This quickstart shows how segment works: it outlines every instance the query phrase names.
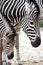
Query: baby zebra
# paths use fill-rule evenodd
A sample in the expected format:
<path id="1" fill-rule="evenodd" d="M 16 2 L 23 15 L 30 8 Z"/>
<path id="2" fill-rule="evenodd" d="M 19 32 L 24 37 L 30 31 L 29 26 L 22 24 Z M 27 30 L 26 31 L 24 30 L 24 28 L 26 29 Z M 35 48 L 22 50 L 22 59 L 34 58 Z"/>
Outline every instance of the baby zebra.
<path id="1" fill-rule="evenodd" d="M 10 27 L 8 29 L 10 28 L 10 30 L 9 30 L 10 32 L 9 33 L 8 32 L 5 34 L 5 36 L 7 36 L 8 39 L 10 39 L 10 42 L 8 42 L 9 40 L 7 41 L 8 43 L 6 43 L 10 45 L 11 42 L 12 42 L 11 47 L 14 43 L 17 51 L 17 61 L 18 61 L 18 65 L 22 65 L 20 60 L 20 56 L 19 56 L 19 32 L 20 32 L 20 28 L 22 27 L 23 28 L 23 30 L 27 34 L 28 38 L 30 38 L 31 41 L 31 43 L 33 47 L 38 47 L 40 44 L 41 43 L 41 39 L 40 38 L 39 22 L 38 22 L 38 19 L 39 19 L 40 9 L 39 9 L 39 6 L 37 5 L 36 0 L 35 3 L 33 1 L 31 3 L 29 3 L 29 7 L 28 8 L 30 9 L 30 12 L 28 13 L 28 11 L 26 10 L 25 0 L 18 0 L 16 1 L 16 0 L 3 0 L 3 1 L 1 0 L 2 2 L 1 2 L 1 10 L 0 11 L 1 11 L 2 18 L 3 20 L 5 19 L 7 24 L 9 25 L 8 27 Z M 12 59 L 14 55 L 12 54 L 9 55 L 9 53 L 7 54 L 8 55 L 7 57 L 10 59 Z M 14 40 L 16 40 L 14 41 Z M 32 7 L 31 7 L 32 6 Z M 4 19 L 3 19 L 4 18 Z M 3 23 L 4 24 L 4 23 Z M 6 25 L 6 24 L 5 24 Z M 7 27 L 7 26 L 6 26 Z M 7 30 L 7 29 L 6 29 Z M 3 30 L 2 30 L 3 31 Z M 11 30 L 11 31 L 10 31 Z M 4 35 L 4 34 L 3 35 Z M 4 37 L 4 36 L 3 36 Z"/>
<path id="2" fill-rule="evenodd" d="M 12 58 L 14 55 L 14 49 L 13 51 L 14 43 L 14 36 L 13 35 L 15 34 L 13 34 L 11 29 L 7 22 L 4 20 L 4 17 L 3 19 L 0 13 L 0 33 L 2 37 L 2 48 L 3 46 L 2 52 L 4 55 L 2 57 L 2 62 L 3 60 L 2 65 L 3 65 L 4 62 L 6 62 L 6 55 L 7 53 L 7 57 L 10 59 L 12 59 Z"/>

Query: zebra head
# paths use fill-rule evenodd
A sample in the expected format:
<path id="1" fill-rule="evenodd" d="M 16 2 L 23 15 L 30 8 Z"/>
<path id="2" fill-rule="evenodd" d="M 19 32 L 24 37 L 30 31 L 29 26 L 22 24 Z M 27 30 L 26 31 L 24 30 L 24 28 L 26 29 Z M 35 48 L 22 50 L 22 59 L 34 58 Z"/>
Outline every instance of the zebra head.
<path id="1" fill-rule="evenodd" d="M 3 36 L 3 41 L 2 39 L 3 47 L 3 48 L 7 56 L 7 57 L 9 60 L 13 58 L 14 56 L 14 48 L 13 50 L 14 46 L 14 35 L 10 32 L 6 33 L 6 36 Z"/>
<path id="2" fill-rule="evenodd" d="M 40 45 L 41 41 L 40 34 L 39 23 L 37 19 L 32 18 L 32 15 L 29 15 L 25 16 L 22 20 L 22 26 L 23 30 L 27 35 L 28 37 L 31 41 L 32 46 L 34 47 L 38 47 Z M 33 16 L 34 16 L 34 15 L 33 14 Z M 35 21 L 36 21 L 36 22 L 35 23 Z M 37 25 L 37 23 L 38 23 L 38 24 Z"/>
<path id="3" fill-rule="evenodd" d="M 40 10 L 38 4 L 37 5 L 36 0 L 27 0 L 28 4 L 27 2 L 28 5 L 27 6 L 26 15 L 23 20 L 22 22 L 23 24 L 22 23 L 22 27 L 24 31 L 25 33 L 26 31 L 27 36 L 30 38 L 32 46 L 34 47 L 38 47 L 40 45 L 41 41 L 40 35 L 40 31 L 39 26 L 40 28 L 39 24 L 39 20 Z M 28 12 L 28 13 L 27 14 L 27 12 Z"/>
<path id="4" fill-rule="evenodd" d="M 8 39 L 7 46 L 6 44 L 7 50 L 7 55 L 8 59 L 12 59 L 14 56 L 14 48 L 13 50 L 14 46 L 14 34 L 12 33 L 7 33 L 6 35 Z"/>

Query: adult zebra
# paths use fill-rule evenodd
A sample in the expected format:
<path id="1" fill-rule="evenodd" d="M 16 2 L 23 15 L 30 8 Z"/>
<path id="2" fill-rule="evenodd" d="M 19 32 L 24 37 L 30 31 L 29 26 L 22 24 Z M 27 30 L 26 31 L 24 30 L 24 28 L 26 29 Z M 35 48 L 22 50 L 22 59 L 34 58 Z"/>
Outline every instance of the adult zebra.
<path id="1" fill-rule="evenodd" d="M 38 5 L 36 6 L 37 3 L 31 2 L 33 6 L 34 5 L 34 7 L 32 7 L 32 8 L 29 14 L 27 12 L 29 11 L 25 11 L 25 0 L 16 0 L 18 1 L 14 0 L 3 0 L 1 3 L 1 11 L 2 17 L 4 17 L 5 18 L 7 22 L 5 23 L 8 23 L 11 29 L 14 34 L 15 38 L 15 44 L 16 42 L 15 46 L 17 50 L 17 59 L 19 62 L 18 64 L 20 64 L 19 50 L 19 42 L 18 41 L 19 37 L 18 39 L 19 35 L 18 37 L 20 28 L 22 26 L 23 30 L 27 35 L 30 39 L 31 41 L 32 46 L 37 47 L 39 46 L 41 41 L 40 38 L 39 28 L 37 24 L 36 26 L 36 23 L 33 22 L 37 20 L 38 22 L 39 13 L 40 10 L 37 9 L 39 8 Z M 12 58 L 9 58 L 10 56 L 7 57 L 10 59 Z M 30 6 L 32 5 L 30 4 L 29 4 Z M 35 28 L 38 27 L 38 29 Z M 9 35 L 7 34 L 6 34 L 7 36 Z M 16 34 L 15 32 L 16 29 Z M 40 23 L 38 23 L 38 24 L 39 24 Z M 21 24 L 22 24 L 23 25 L 21 25 Z M 13 58 L 13 55 L 12 56 Z"/>

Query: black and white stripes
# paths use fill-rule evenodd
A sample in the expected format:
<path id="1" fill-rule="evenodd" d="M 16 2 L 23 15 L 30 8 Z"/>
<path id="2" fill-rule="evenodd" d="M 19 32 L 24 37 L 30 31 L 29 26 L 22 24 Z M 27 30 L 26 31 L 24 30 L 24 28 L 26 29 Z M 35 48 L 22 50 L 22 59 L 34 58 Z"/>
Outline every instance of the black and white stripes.
<path id="1" fill-rule="evenodd" d="M 36 22 L 37 19 L 38 19 L 40 11 L 39 8 L 37 4 L 36 1 L 32 1 L 30 0 L 31 2 L 30 4 L 28 3 L 30 6 L 29 8 L 30 8 L 30 12 L 29 13 L 27 13 L 29 10 L 28 11 L 25 11 L 26 7 L 25 7 L 26 5 L 25 5 L 25 2 L 26 2 L 25 0 L 3 0 L 1 4 L 1 13 L 4 18 L 7 19 L 8 24 L 10 24 L 10 27 L 13 27 L 13 31 L 15 26 L 16 26 L 18 23 L 21 23 L 22 24 L 23 31 L 27 32 L 26 34 L 27 34 L 27 36 L 30 38 L 31 41 L 33 42 L 33 41 L 35 41 L 37 35 L 37 33 L 38 32 L 36 28 L 36 24 L 33 23 L 36 22 L 37 23 L 38 21 Z M 27 17 L 25 18 L 25 17 Z M 24 18 L 24 19 L 23 18 Z M 22 20 L 23 19 L 23 20 Z M 13 25 L 12 25 L 13 24 Z"/>
<path id="2" fill-rule="evenodd" d="M 34 41 L 36 36 L 36 29 L 34 25 L 34 23 L 29 17 L 29 15 L 28 15 L 22 19 L 22 25 L 23 31 L 27 34 L 28 38 L 30 38 L 31 41 Z M 24 22 L 25 22 L 25 23 L 24 24 Z"/>
<path id="3" fill-rule="evenodd" d="M 0 32 L 1 34 L 5 34 L 6 30 L 6 28 L 3 21 L 2 20 L 1 16 L 0 19 Z"/>
<path id="4" fill-rule="evenodd" d="M 13 24 L 15 22 L 19 23 L 17 22 L 21 21 L 22 17 L 24 16 L 25 10 L 25 0 L 3 0 L 1 4 L 1 11 L 4 16 L 11 22 L 12 20 Z"/>
<path id="5" fill-rule="evenodd" d="M 11 29 L 8 23 L 6 22 L 6 20 L 4 20 L 4 18 L 1 16 L 1 14 L 0 14 L 0 33 L 2 35 L 2 46 L 3 46 L 3 50 L 7 54 L 8 57 L 10 55 L 10 58 L 13 58 L 11 56 L 12 53 L 14 55 L 13 51 L 12 51 L 14 44 L 13 42 L 15 41 L 13 40 L 14 37 L 13 37 L 13 34 Z M 9 35 L 10 36 L 10 38 L 7 35 Z M 12 37 L 10 35 L 12 35 Z M 9 34 L 11 34 L 9 35 Z M 5 57 L 6 57 L 6 56 Z M 5 60 L 5 59 L 4 59 Z"/>
<path id="6" fill-rule="evenodd" d="M 35 1 L 35 0 L 30 0 L 32 2 L 27 4 L 29 4 L 29 6 L 27 6 L 27 10 L 26 10 L 26 4 L 25 4 L 25 0 L 1 0 L 0 2 L 2 3 L 0 5 L 1 5 L 0 10 L 2 16 L 0 17 L 0 32 L 4 37 L 3 39 L 5 38 L 7 42 L 6 48 L 10 49 L 10 50 L 7 50 L 8 53 L 7 53 L 7 56 L 9 59 L 12 59 L 14 55 L 13 45 L 14 46 L 14 35 L 15 35 L 15 37 L 16 39 L 15 39 L 16 42 L 15 42 L 16 43 L 15 46 L 17 51 L 17 60 L 18 60 L 18 65 L 22 65 L 20 61 L 20 57 L 19 57 L 19 39 L 18 38 L 20 38 L 18 37 L 19 35 L 20 26 L 22 26 L 23 30 L 27 34 L 28 38 L 30 38 L 32 46 L 34 46 L 34 47 L 38 47 L 40 44 L 41 43 L 41 39 L 40 39 L 40 30 L 39 30 L 39 25 L 38 26 L 39 22 L 38 22 L 38 18 L 39 18 L 40 10 L 39 10 L 39 7 Z M 9 33 L 14 33 L 14 35 L 8 36 Z M 6 33 L 7 33 L 7 36 L 6 36 Z M 21 25 L 19 26 L 19 24 Z M 18 30 L 16 31 L 16 29 Z M 6 44 L 6 42 L 4 44 Z M 3 17 L 1 18 L 1 17 Z M 18 33 L 17 32 L 18 31 Z M 10 32 L 8 33 L 8 32 Z M 9 44 L 9 43 L 11 43 Z M 29 12 L 29 13 L 28 12 Z M 37 23 L 38 23 L 38 24 Z M 15 29 L 16 28 L 16 29 Z M 18 28 L 19 28 L 19 29 Z M 16 32 L 15 32 L 16 31 Z M 17 33 L 17 34 L 16 33 Z M 5 35 L 5 36 L 4 35 Z M 7 39 L 6 38 L 7 38 Z M 5 47 L 5 46 L 4 47 Z"/>

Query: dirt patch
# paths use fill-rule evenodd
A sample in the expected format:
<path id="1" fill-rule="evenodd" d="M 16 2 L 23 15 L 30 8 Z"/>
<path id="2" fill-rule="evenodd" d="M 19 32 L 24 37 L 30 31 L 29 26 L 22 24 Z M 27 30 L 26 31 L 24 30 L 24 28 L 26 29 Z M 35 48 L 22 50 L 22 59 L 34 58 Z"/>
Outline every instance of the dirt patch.
<path id="1" fill-rule="evenodd" d="M 31 60 L 27 61 L 22 61 L 22 64 L 25 65 L 43 65 L 43 61 L 38 61 L 40 62 L 34 61 L 29 61 Z M 11 64 L 13 65 L 17 65 L 15 61 L 14 63 Z"/>

